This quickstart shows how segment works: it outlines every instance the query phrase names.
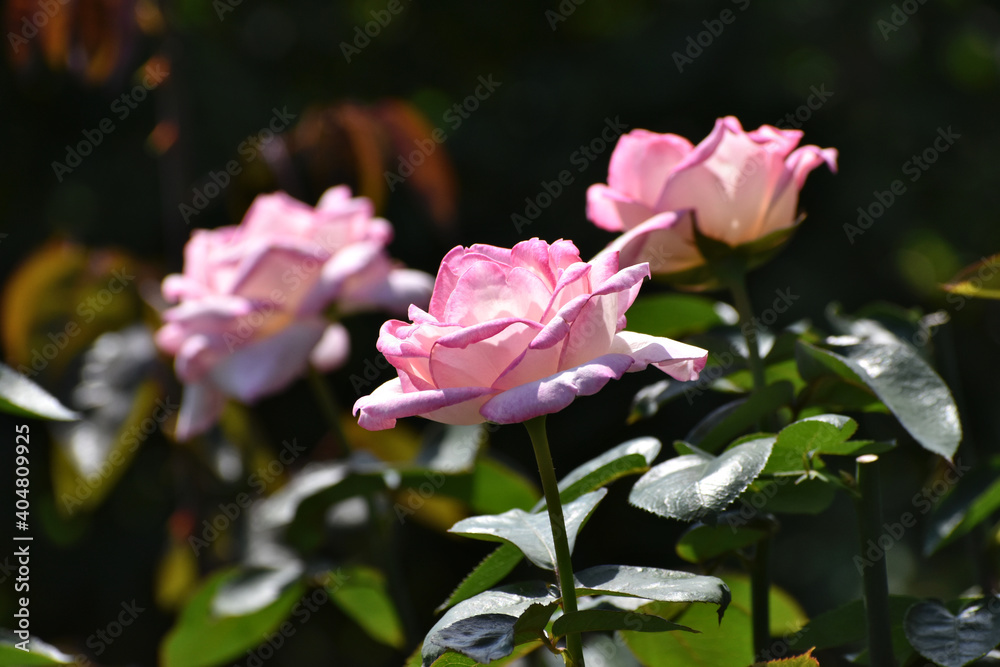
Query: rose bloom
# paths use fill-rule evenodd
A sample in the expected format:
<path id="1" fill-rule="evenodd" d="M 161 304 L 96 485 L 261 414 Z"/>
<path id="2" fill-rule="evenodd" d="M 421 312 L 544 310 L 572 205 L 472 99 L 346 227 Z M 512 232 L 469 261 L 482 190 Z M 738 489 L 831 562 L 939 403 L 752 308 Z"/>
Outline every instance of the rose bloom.
<path id="1" fill-rule="evenodd" d="M 321 370 L 331 370 L 342 364 L 350 350 L 346 328 L 325 318 L 325 311 L 332 306 L 338 315 L 365 309 L 384 308 L 403 313 L 410 303 L 426 303 L 432 287 L 431 275 L 395 266 L 384 249 L 393 236 L 390 223 L 374 216 L 373 204 L 366 198 L 353 198 L 346 185 L 328 189 L 315 209 L 280 192 L 256 197 L 240 225 L 194 232 L 185 247 L 184 273 L 167 276 L 161 288 L 167 301 L 180 303 L 162 313 L 165 324 L 156 334 L 157 345 L 175 358 L 175 371 L 186 387 L 176 426 L 177 439 L 184 440 L 206 430 L 216 421 L 228 396 L 250 404 L 289 385 L 312 364 Z"/>
<path id="2" fill-rule="evenodd" d="M 427 313 L 412 305 L 408 313 L 412 323 L 394 320 L 384 323 L 376 347 L 398 371 L 398 376 L 357 401 L 353 409 L 361 426 L 372 431 L 394 427 L 397 418 L 417 415 L 448 424 L 515 423 L 563 409 L 579 395 L 593 395 L 610 380 L 652 364 L 679 380 L 696 379 L 708 356 L 705 350 L 668 339 L 624 331 L 625 313 L 636 297 L 643 279 L 650 275 L 645 263 L 619 270 L 617 255 L 611 252 L 592 262 L 584 262 L 572 242 L 561 240 L 551 245 L 534 238 L 507 249 L 485 245 L 454 248 L 442 261 Z"/>
<path id="3" fill-rule="evenodd" d="M 733 247 L 753 243 L 783 230 L 791 230 L 799 220 L 797 213 L 798 195 L 808 174 L 823 162 L 836 172 L 837 150 L 807 146 L 796 148 L 803 133 L 797 130 L 783 130 L 766 125 L 748 134 L 734 116 L 718 119 L 711 134 L 696 147 L 681 136 L 637 130 L 621 136 L 611 156 L 607 185 L 595 184 L 588 189 L 587 217 L 598 226 L 609 231 L 626 232 L 609 246 L 608 251 L 620 251 L 622 265 L 648 261 L 654 274 L 672 274 L 698 267 L 706 263 L 695 244 L 692 223 L 696 220 L 700 234 Z"/>

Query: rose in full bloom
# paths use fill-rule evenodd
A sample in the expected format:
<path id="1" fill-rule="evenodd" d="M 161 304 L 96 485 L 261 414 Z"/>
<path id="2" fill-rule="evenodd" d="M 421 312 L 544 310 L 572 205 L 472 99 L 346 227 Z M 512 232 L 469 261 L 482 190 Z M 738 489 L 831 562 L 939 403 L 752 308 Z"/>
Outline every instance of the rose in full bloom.
<path id="1" fill-rule="evenodd" d="M 392 428 L 397 418 L 417 415 L 448 424 L 515 423 L 563 409 L 579 395 L 593 395 L 609 381 L 652 364 L 679 380 L 696 379 L 708 356 L 705 350 L 671 340 L 625 331 L 625 314 L 650 270 L 644 263 L 619 270 L 617 254 L 611 253 L 589 263 L 582 261 L 575 245 L 563 239 L 552 244 L 535 238 L 507 249 L 486 245 L 453 248 L 441 263 L 428 311 L 412 306 L 409 311 L 410 323 L 394 320 L 384 323 L 376 347 L 398 371 L 398 376 L 357 401 L 354 410 L 361 426 L 370 430 Z"/>
<path id="2" fill-rule="evenodd" d="M 287 386 L 311 364 L 322 370 L 332 370 L 344 361 L 350 347 L 345 327 L 328 319 L 327 310 L 334 309 L 337 315 L 379 307 L 402 313 L 412 303 L 426 304 L 434 281 L 429 274 L 396 266 L 384 250 L 393 235 L 389 222 L 375 216 L 371 200 L 353 197 L 345 185 L 327 190 L 315 209 L 280 192 L 256 197 L 240 225 L 194 232 L 186 245 L 183 273 L 168 276 L 161 287 L 167 300 L 178 304 L 162 313 L 166 324 L 155 334 L 158 347 L 175 357 L 175 369 L 185 388 L 176 428 L 177 438 L 184 440 L 207 429 L 216 421 L 228 396 L 250 404 Z"/>
<path id="3" fill-rule="evenodd" d="M 711 134 L 696 147 L 681 136 L 637 130 L 621 136 L 611 156 L 607 185 L 595 184 L 588 189 L 587 217 L 605 230 L 625 233 L 609 246 L 608 251 L 620 251 L 622 265 L 648 261 L 654 274 L 679 274 L 707 263 L 697 247 L 692 226 L 696 222 L 701 235 L 735 248 L 755 244 L 754 251 L 769 251 L 785 240 L 780 232 L 791 230 L 800 219 L 797 212 L 798 196 L 808 174 L 823 162 L 836 172 L 837 150 L 809 145 L 797 148 L 803 132 L 766 126 L 746 133 L 735 116 L 718 119 Z"/>

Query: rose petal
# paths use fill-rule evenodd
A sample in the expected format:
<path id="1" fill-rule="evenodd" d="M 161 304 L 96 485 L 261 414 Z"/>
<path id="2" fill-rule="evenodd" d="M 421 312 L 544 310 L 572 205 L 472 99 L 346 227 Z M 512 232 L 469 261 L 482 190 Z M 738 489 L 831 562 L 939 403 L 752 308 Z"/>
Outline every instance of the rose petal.
<path id="1" fill-rule="evenodd" d="M 326 329 L 326 323 L 319 318 L 292 324 L 278 333 L 262 340 L 250 343 L 227 356 L 211 369 L 211 376 L 216 385 L 228 394 L 248 403 L 254 403 L 263 396 L 275 393 L 286 387 L 306 370 L 311 351 L 320 340 Z"/>
<path id="2" fill-rule="evenodd" d="M 186 384 L 175 427 L 175 438 L 179 441 L 183 442 L 206 431 L 216 423 L 221 415 L 225 404 L 225 395 L 206 382 Z"/>
<path id="3" fill-rule="evenodd" d="M 480 409 L 482 416 L 495 423 L 519 423 L 535 417 L 556 412 L 566 407 L 578 396 L 592 395 L 600 390 L 612 379 L 619 379 L 633 364 L 632 358 L 624 354 L 606 354 L 581 365 L 530 383 L 523 384 L 501 393 L 488 400 Z"/>
<path id="4" fill-rule="evenodd" d="M 359 418 L 359 425 L 368 430 L 381 430 L 394 427 L 397 419 L 411 416 L 436 414 L 440 417 L 436 420 L 456 424 L 471 424 L 480 423 L 485 420 L 478 414 L 478 400 L 494 392 L 489 387 L 466 387 L 410 392 L 404 392 L 398 378 L 383 384 L 370 395 L 358 399 L 353 408 L 353 414 Z M 444 421 L 453 414 L 454 421 Z"/>
<path id="5" fill-rule="evenodd" d="M 619 252 L 619 263 L 623 267 L 644 262 L 649 262 L 651 272 L 655 274 L 677 272 L 698 266 L 704 262 L 694 242 L 691 216 L 685 212 L 679 216 L 675 211 L 657 215 L 641 225 L 620 236 L 599 253 L 598 257 L 602 257 L 610 253 Z"/>
<path id="6" fill-rule="evenodd" d="M 611 348 L 612 352 L 630 355 L 634 362 L 629 372 L 641 371 L 651 364 L 678 380 L 683 381 L 696 380 L 700 371 L 704 368 L 707 360 L 707 350 L 666 338 L 625 331 L 617 333 Z"/>
<path id="7" fill-rule="evenodd" d="M 694 148 L 686 138 L 671 134 L 660 134 L 640 129 L 625 134 L 620 137 L 611 157 L 609 165 L 608 185 L 615 191 L 628 195 L 635 201 L 650 207 L 654 206 L 658 200 L 669 174 Z"/>
<path id="8" fill-rule="evenodd" d="M 342 366 L 346 361 L 350 352 L 350 339 L 347 329 L 339 323 L 335 323 L 326 327 L 319 342 L 315 346 L 310 354 L 309 361 L 314 367 L 323 372 L 329 372 Z"/>

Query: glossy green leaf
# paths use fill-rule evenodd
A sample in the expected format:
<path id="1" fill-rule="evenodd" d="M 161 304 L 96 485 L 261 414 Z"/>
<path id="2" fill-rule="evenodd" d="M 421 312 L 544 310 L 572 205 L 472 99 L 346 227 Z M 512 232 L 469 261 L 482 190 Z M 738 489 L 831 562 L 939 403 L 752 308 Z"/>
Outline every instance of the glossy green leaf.
<path id="1" fill-rule="evenodd" d="M 724 578 L 732 593 L 732 603 L 720 625 L 711 608 L 705 605 L 663 605 L 658 603 L 639 608 L 644 613 L 667 616 L 676 622 L 698 629 L 700 634 L 674 633 L 640 633 L 623 631 L 620 636 L 646 667 L 675 667 L 679 665 L 697 667 L 746 667 L 753 662 L 753 646 L 750 615 L 750 586 L 748 577 L 727 574 Z M 770 597 L 771 621 L 771 635 L 788 638 L 792 643 L 801 640 L 803 646 L 812 646 L 812 641 L 808 633 L 801 630 L 806 621 L 805 613 L 787 593 L 772 587 Z"/>
<path id="2" fill-rule="evenodd" d="M 768 473 L 802 470 L 812 456 L 840 446 L 857 430 L 857 422 L 843 415 L 825 414 L 804 419 L 788 425 L 779 432 L 769 461 L 763 472 Z"/>
<path id="3" fill-rule="evenodd" d="M 23 640 L 9 630 L 3 629 L 0 633 L 0 667 L 28 667 L 56 665 L 77 665 L 76 657 L 63 653 L 58 649 L 37 638 L 33 637 Z M 27 647 L 27 651 L 17 648 L 19 644 Z"/>
<path id="4" fill-rule="evenodd" d="M 516 546 L 534 564 L 544 569 L 555 570 L 555 548 L 548 513 L 531 514 L 517 508 L 501 514 L 471 517 L 455 524 L 449 532 L 479 539 L 507 542 Z M 607 489 L 599 489 L 563 506 L 567 540 L 570 551 L 574 548 L 577 535 L 606 494 Z"/>
<path id="5" fill-rule="evenodd" d="M 976 526 L 991 518 L 1000 507 L 1000 458 L 995 458 L 985 465 L 972 468 L 963 464 L 959 457 L 953 469 L 946 470 L 943 481 L 954 488 L 931 513 L 924 539 L 924 552 L 928 555 L 964 536 Z"/>
<path id="6" fill-rule="evenodd" d="M 524 556 L 514 544 L 503 544 L 489 555 L 471 572 L 467 575 L 446 601 L 435 610 L 439 612 L 488 589 L 501 580 L 514 569 Z"/>
<path id="7" fill-rule="evenodd" d="M 250 615 L 261 611 L 278 602 L 289 589 L 298 587 L 303 568 L 299 562 L 292 560 L 282 569 L 258 568 L 237 569 L 217 590 L 211 601 L 210 611 L 215 617 L 237 617 Z"/>
<path id="8" fill-rule="evenodd" d="M 586 493 L 594 491 L 624 476 L 645 472 L 656 458 L 662 447 L 660 441 L 651 437 L 642 437 L 617 445 L 604 453 L 574 469 L 559 481 L 560 500 L 565 504 L 571 502 Z M 531 510 L 539 513 L 547 507 L 543 497 Z"/>
<path id="9" fill-rule="evenodd" d="M 702 452 L 676 457 L 656 466 L 636 482 L 629 495 L 629 502 L 635 506 L 665 517 L 688 521 L 698 520 L 718 514 L 733 502 L 756 478 L 764 468 L 772 449 L 774 438 L 763 438 L 744 443 L 724 452 L 718 457 Z"/>
<path id="10" fill-rule="evenodd" d="M 738 320 L 738 316 L 734 308 L 728 304 L 701 296 L 689 294 L 666 293 L 638 297 L 628 311 L 627 316 L 628 321 L 627 330 L 636 332 L 675 339 L 704 331 L 720 325 L 734 325 Z"/>
<path id="11" fill-rule="evenodd" d="M 161 645 L 161 664 L 165 667 L 210 667 L 232 661 L 249 649 L 259 644 L 285 620 L 305 592 L 305 586 L 301 583 L 288 587 L 276 601 L 255 613 L 239 616 L 218 616 L 212 612 L 212 602 L 218 590 L 237 575 L 237 571 L 230 570 L 219 573 L 211 577 L 187 604 L 174 626 Z"/>
<path id="12" fill-rule="evenodd" d="M 79 420 L 80 415 L 66 407 L 41 387 L 5 364 L 0 363 L 0 411 L 24 417 L 64 421 Z"/>
<path id="13" fill-rule="evenodd" d="M 671 622 L 657 616 L 643 614 L 639 613 L 605 609 L 589 609 L 562 614 L 553 624 L 551 633 L 557 637 L 572 633 L 626 630 L 638 632 L 654 632 L 677 631 L 698 632 L 691 628 Z"/>
<path id="14" fill-rule="evenodd" d="M 331 600 L 347 615 L 357 623 L 375 640 L 398 649 L 402 649 L 406 641 L 401 621 L 389 593 L 385 577 L 381 572 L 368 566 L 357 565 L 341 568 L 326 587 Z"/>
<path id="15" fill-rule="evenodd" d="M 938 375 L 919 356 L 910 345 L 903 342 L 887 343 L 862 342 L 841 345 L 829 344 L 840 339 L 828 339 L 828 349 L 800 342 L 798 350 L 800 369 L 804 377 L 826 371 L 836 374 L 849 382 L 862 383 L 872 390 L 890 410 L 912 437 L 926 449 L 950 459 L 956 451 L 962 435 L 957 409 L 948 388 Z"/>
<path id="16" fill-rule="evenodd" d="M 1000 255 L 994 255 L 983 259 L 965 268 L 948 283 L 941 287 L 952 294 L 981 298 L 1000 299 Z"/>
<path id="17" fill-rule="evenodd" d="M 509 585 L 481 593 L 457 604 L 446 612 L 431 629 L 425 637 L 422 653 L 424 664 L 430 664 L 450 650 L 468 656 L 481 662 L 503 658 L 514 650 L 515 626 L 519 617 L 536 604 L 555 608 L 556 602 L 545 582 L 535 581 Z"/>
<path id="18" fill-rule="evenodd" d="M 944 667 L 961 667 L 983 656 L 1000 643 L 1000 598 L 995 597 L 975 601 L 964 608 L 957 614 L 953 614 L 938 601 L 920 601 L 907 610 L 903 624 L 906 636 L 911 645 L 924 657 Z"/>
<path id="19" fill-rule="evenodd" d="M 720 518 L 718 525 L 697 524 L 688 529 L 676 543 L 676 551 L 681 558 L 693 563 L 702 563 L 756 543 L 769 534 L 766 530 L 732 524 Z"/>
<path id="20" fill-rule="evenodd" d="M 618 595 L 664 602 L 700 602 L 718 605 L 718 618 L 722 618 L 730 599 L 730 591 L 724 582 L 719 578 L 656 568 L 618 565 L 604 565 L 585 569 L 575 574 L 577 592 L 581 595 Z"/>
<path id="21" fill-rule="evenodd" d="M 576 499 L 582 495 L 596 490 L 623 476 L 645 472 L 661 450 L 661 443 L 655 438 L 644 437 L 625 442 L 574 469 L 559 482 L 560 496 L 564 504 Z M 438 609 L 440 611 L 461 601 L 488 589 L 509 574 L 522 558 L 520 550 L 509 544 L 504 544 L 482 561 L 461 583 Z M 543 498 L 534 505 L 532 512 L 543 512 L 546 506 Z"/>
<path id="22" fill-rule="evenodd" d="M 719 451 L 734 439 L 750 430 L 756 430 L 759 422 L 773 414 L 781 407 L 791 405 L 794 397 L 793 387 L 790 383 L 783 381 L 768 386 L 746 398 L 737 400 L 718 409 L 700 422 L 688 435 L 685 440 L 710 453 Z"/>

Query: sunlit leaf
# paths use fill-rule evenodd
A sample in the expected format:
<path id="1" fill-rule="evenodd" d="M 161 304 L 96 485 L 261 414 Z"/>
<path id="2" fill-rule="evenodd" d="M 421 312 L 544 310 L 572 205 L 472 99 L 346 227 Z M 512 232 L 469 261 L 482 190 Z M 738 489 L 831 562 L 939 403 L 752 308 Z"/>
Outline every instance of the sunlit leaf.
<path id="1" fill-rule="evenodd" d="M 721 620 L 731 599 L 730 590 L 720 578 L 657 568 L 617 565 L 602 565 L 581 570 L 575 574 L 577 593 L 581 595 L 618 595 L 664 602 L 699 602 L 717 605 L 717 615 Z"/>
<path id="2" fill-rule="evenodd" d="M 0 667 L 42 667 L 52 665 L 77 665 L 76 657 L 64 653 L 36 637 L 29 636 L 27 640 L 22 639 L 8 630 L 0 628 Z M 28 649 L 23 650 L 19 646 Z"/>
<path id="3" fill-rule="evenodd" d="M 676 457 L 654 467 L 636 482 L 629 495 L 629 501 L 632 505 L 664 517 L 692 521 L 716 515 L 732 503 L 756 478 L 764 467 L 771 453 L 774 439 L 765 437 L 738 445 L 716 457 L 701 451 L 691 454 Z"/>
<path id="4" fill-rule="evenodd" d="M 389 593 L 384 574 L 373 568 L 360 565 L 342 568 L 326 587 L 331 599 L 341 610 L 355 621 L 373 638 L 380 642 L 398 649 L 404 648 L 405 638 L 401 621 Z"/>
<path id="5" fill-rule="evenodd" d="M 528 559 L 541 568 L 555 570 L 556 555 L 548 513 L 529 513 L 515 509 L 498 515 L 476 516 L 461 521 L 451 528 L 450 532 L 475 538 L 507 542 L 517 546 Z M 572 553 L 578 533 L 607 493 L 607 489 L 600 489 L 566 504 L 563 508 L 566 531 L 566 539 Z"/>
<path id="6" fill-rule="evenodd" d="M 457 604 L 446 612 L 431 629 L 425 637 L 422 653 L 424 664 L 431 664 L 449 650 L 462 653 L 481 662 L 506 657 L 514 650 L 515 626 L 519 617 L 531 607 L 537 604 L 555 609 L 556 602 L 547 585 L 542 582 L 523 582 L 484 592 Z"/>
<path id="7" fill-rule="evenodd" d="M 0 364 L 0 411 L 20 416 L 53 420 L 62 420 L 66 421 L 79 419 L 80 415 L 66 407 L 42 388 L 27 378 L 4 364 Z"/>
<path id="8" fill-rule="evenodd" d="M 926 449 L 950 459 L 954 454 L 963 435 L 956 406 L 945 383 L 920 357 L 909 344 L 901 341 L 876 343 L 854 338 L 846 341 L 839 339 L 828 339 L 827 349 L 800 342 L 798 355 L 801 373 L 809 380 L 825 373 L 832 373 L 850 382 L 867 385 L 892 412 L 907 431 Z M 884 329 L 880 331 L 883 339 L 893 335 Z"/>
<path id="9" fill-rule="evenodd" d="M 944 290 L 957 295 L 981 298 L 1000 299 L 1000 255 L 994 255 L 983 259 L 967 267 L 960 272 L 948 283 L 942 286 Z"/>
<path id="10" fill-rule="evenodd" d="M 218 573 L 209 578 L 184 609 L 173 628 L 165 638 L 160 648 L 161 664 L 165 667 L 210 667 L 232 661 L 249 649 L 259 644 L 287 618 L 295 605 L 305 592 L 305 585 L 298 583 L 287 587 L 275 601 L 254 613 L 238 616 L 219 616 L 212 612 L 213 601 L 220 588 L 238 576 L 238 571 L 231 570 Z"/>

